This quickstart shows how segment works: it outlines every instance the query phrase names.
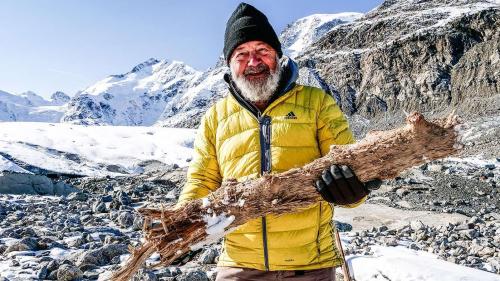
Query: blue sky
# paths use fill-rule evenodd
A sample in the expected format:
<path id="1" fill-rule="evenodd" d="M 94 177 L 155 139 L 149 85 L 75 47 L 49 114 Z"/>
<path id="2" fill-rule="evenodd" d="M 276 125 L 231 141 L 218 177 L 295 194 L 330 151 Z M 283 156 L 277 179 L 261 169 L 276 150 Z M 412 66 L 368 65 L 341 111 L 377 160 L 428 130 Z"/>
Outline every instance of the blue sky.
<path id="1" fill-rule="evenodd" d="M 126 0 L 45 0 L 1 0 L 0 5 L 0 90 L 16 94 L 30 90 L 47 97 L 57 90 L 62 90 L 71 96 L 110 74 L 125 73 L 137 64 L 150 58 L 180 60 L 200 70 L 204 70 L 214 64 L 222 51 L 224 30 L 226 21 L 239 2 L 230 0 L 204 1 L 184 0 L 180 1 Z M 318 0 L 310 1 L 272 0 L 246 1 L 255 6 L 266 14 L 278 33 L 288 24 L 299 18 L 317 13 L 366 12 L 381 4 L 382 0 Z"/>

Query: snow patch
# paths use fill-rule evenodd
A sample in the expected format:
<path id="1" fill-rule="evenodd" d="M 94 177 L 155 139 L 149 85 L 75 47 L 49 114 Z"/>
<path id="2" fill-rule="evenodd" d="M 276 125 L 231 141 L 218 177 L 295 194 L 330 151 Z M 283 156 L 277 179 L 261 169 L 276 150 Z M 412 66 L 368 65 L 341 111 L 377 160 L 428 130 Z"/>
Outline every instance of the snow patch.
<path id="1" fill-rule="evenodd" d="M 237 203 L 237 206 L 242 207 L 244 206 L 245 202 L 245 200 L 240 198 Z"/>
<path id="2" fill-rule="evenodd" d="M 416 281 L 432 281 L 436 280 L 443 281 L 475 281 L 479 280 L 484 281 L 500 281 L 500 276 L 480 270 L 458 265 L 453 263 L 438 259 L 436 255 L 427 252 L 411 250 L 401 246 L 393 247 L 371 246 L 374 255 L 365 256 L 363 255 L 354 255 L 346 257 L 349 267 L 356 280 L 361 281 L 395 280 Z"/>
<path id="3" fill-rule="evenodd" d="M 34 174 L 22 168 L 11 161 L 10 161 L 1 155 L 0 156 L 0 176 L 2 171 L 9 171 L 19 173 L 23 173 Z"/>
<path id="4" fill-rule="evenodd" d="M 235 217 L 234 215 L 227 216 L 224 212 L 219 215 L 214 214 L 210 215 L 205 215 L 203 218 L 207 225 L 206 233 L 210 235 L 214 235 L 223 234 L 226 227 L 228 226 L 234 221 Z"/>
<path id="5" fill-rule="evenodd" d="M 61 123 L 11 122 L 2 122 L 0 126 L 0 151 L 22 162 L 56 172 L 93 176 L 120 175 L 124 173 L 135 173 L 141 170 L 137 165 L 146 160 L 156 160 L 168 164 L 176 164 L 180 167 L 186 167 L 192 157 L 192 149 L 188 144 L 193 142 L 196 130 L 188 129 L 153 127 L 109 126 L 86 126 Z M 9 161 L 0 155 L 0 169 L 21 172 L 28 172 Z"/>
<path id="6" fill-rule="evenodd" d="M 205 198 L 202 198 L 202 207 L 205 208 L 209 207 L 210 205 L 210 201 L 207 197 L 203 197 Z"/>

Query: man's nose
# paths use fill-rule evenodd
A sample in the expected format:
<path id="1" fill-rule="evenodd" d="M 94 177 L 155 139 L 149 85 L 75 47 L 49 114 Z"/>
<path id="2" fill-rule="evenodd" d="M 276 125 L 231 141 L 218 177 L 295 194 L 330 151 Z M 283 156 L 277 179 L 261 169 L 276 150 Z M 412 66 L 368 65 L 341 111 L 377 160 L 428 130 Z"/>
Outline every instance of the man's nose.
<path id="1" fill-rule="evenodd" d="M 260 64 L 261 62 L 261 58 L 255 52 L 251 52 L 249 57 L 248 64 L 246 65 L 251 66 L 256 66 Z"/>

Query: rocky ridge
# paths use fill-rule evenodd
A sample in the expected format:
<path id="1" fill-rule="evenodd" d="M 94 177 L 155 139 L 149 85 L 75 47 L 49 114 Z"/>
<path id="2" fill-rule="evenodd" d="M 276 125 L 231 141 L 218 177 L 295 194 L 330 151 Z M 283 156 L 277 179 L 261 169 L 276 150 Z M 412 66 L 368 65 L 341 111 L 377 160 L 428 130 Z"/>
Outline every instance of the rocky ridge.
<path id="1" fill-rule="evenodd" d="M 500 13 L 498 1 L 465 0 L 457 1 L 415 1 L 389 0 L 354 22 L 336 27 L 326 34 L 297 58 L 301 66 L 310 68 L 316 71 L 348 115 L 358 114 L 366 118 L 373 118 L 392 114 L 396 112 L 416 110 L 424 112 L 439 112 L 450 108 L 459 109 L 463 115 L 499 114 L 498 58 L 500 54 L 498 41 L 500 29 L 498 24 Z"/>

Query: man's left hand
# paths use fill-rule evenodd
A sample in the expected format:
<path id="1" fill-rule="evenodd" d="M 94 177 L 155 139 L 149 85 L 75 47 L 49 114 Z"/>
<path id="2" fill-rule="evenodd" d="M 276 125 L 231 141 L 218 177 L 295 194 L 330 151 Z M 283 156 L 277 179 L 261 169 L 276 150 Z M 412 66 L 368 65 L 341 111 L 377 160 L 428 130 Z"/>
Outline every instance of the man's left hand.
<path id="1" fill-rule="evenodd" d="M 383 182 L 379 180 L 374 180 L 364 183 L 360 181 L 353 171 L 349 167 L 344 165 L 340 166 L 336 165 L 332 165 L 330 168 L 325 170 L 315 184 L 317 190 L 321 195 L 323 199 L 331 203 L 342 205 L 352 204 L 358 202 L 370 193 L 371 190 L 378 189 Z"/>

